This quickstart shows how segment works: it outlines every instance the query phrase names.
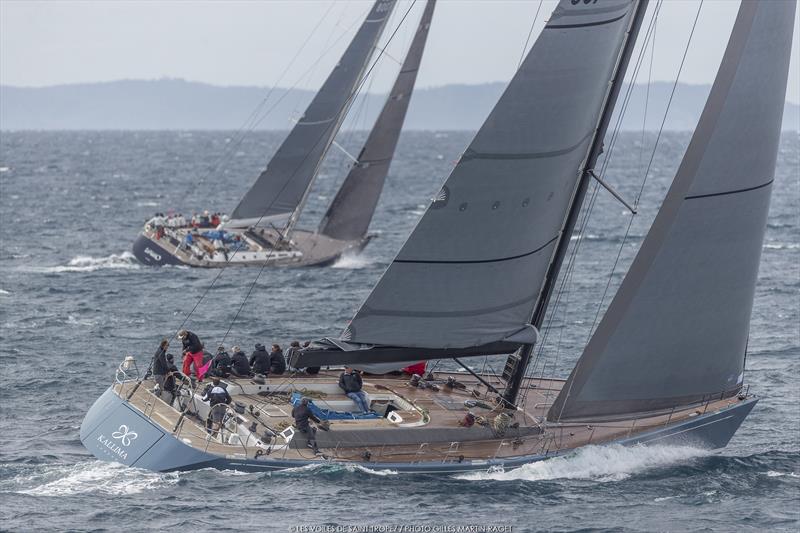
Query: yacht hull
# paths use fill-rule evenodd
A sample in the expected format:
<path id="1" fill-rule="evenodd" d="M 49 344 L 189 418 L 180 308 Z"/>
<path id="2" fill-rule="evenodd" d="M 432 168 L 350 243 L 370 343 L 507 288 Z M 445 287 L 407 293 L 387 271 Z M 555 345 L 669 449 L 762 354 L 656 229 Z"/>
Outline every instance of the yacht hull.
<path id="1" fill-rule="evenodd" d="M 294 234 L 292 246 L 284 250 L 275 250 L 243 251 L 236 254 L 230 253 L 228 262 L 219 253 L 210 259 L 205 255 L 202 259 L 178 248 L 178 242 L 167 238 L 157 239 L 150 233 L 145 231 L 139 234 L 133 244 L 132 251 L 136 259 L 144 265 L 153 267 L 170 266 L 180 266 L 204 268 L 222 268 L 228 266 L 262 266 L 289 267 L 328 266 L 336 262 L 341 256 L 349 253 L 356 254 L 361 252 L 371 239 L 371 234 L 358 241 L 338 241 L 316 233 L 299 230 Z"/>
<path id="2" fill-rule="evenodd" d="M 132 251 L 136 259 L 143 264 L 147 266 L 171 266 L 187 265 L 175 255 L 159 243 L 149 238 L 145 234 L 140 234 L 134 242 Z"/>
<path id="3" fill-rule="evenodd" d="M 128 466 L 163 472 L 207 468 L 259 471 L 279 470 L 314 465 L 332 464 L 325 460 L 288 460 L 266 456 L 256 459 L 233 455 L 221 456 L 205 452 L 189 446 L 169 432 L 150 421 L 110 387 L 90 408 L 80 428 L 80 438 L 85 447 L 98 459 L 121 463 Z M 709 448 L 720 448 L 726 445 L 757 402 L 757 398 L 750 398 L 718 411 L 699 414 L 691 419 L 666 425 L 657 429 L 606 442 L 601 444 L 642 445 L 687 445 Z M 411 473 L 440 473 L 445 474 L 501 468 L 512 468 L 558 456 L 573 453 L 574 448 L 553 453 L 508 458 L 458 462 L 424 461 L 409 463 L 363 462 L 355 464 L 375 470 L 388 470 Z"/>

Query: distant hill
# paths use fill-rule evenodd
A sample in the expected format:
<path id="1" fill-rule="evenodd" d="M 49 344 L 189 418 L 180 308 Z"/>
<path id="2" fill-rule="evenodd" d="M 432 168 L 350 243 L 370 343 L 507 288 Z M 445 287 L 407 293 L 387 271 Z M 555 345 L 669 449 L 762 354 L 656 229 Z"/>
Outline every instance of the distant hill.
<path id="1" fill-rule="evenodd" d="M 234 130 L 242 126 L 270 90 L 262 87 L 225 87 L 173 79 L 152 80 L 131 80 L 34 88 L 0 86 L 0 130 Z M 478 85 L 451 85 L 416 90 L 406 124 L 407 129 L 428 130 L 474 130 L 478 128 L 504 89 L 504 82 Z M 274 90 L 264 109 L 276 106 L 258 125 L 257 129 L 287 129 L 313 96 L 313 92 L 305 90 L 288 90 L 279 88 Z M 710 86 L 679 84 L 665 126 L 669 130 L 690 130 L 694 128 Z M 651 85 L 646 129 L 658 129 L 673 83 L 657 82 Z M 645 108 L 645 87 L 636 85 L 623 122 L 623 129 L 641 129 Z M 384 96 L 371 94 L 365 98 L 364 114 L 352 127 L 362 129 L 370 125 L 382 105 Z M 800 106 L 786 102 L 783 129 L 800 130 Z"/>

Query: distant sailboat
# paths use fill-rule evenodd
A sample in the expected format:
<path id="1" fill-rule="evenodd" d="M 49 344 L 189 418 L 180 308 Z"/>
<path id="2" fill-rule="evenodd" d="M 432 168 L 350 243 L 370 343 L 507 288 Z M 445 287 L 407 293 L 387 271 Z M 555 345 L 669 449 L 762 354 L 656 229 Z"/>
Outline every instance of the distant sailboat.
<path id="1" fill-rule="evenodd" d="M 395 0 L 377 0 L 342 58 L 264 170 L 233 211 L 229 220 L 222 225 L 205 223 L 203 228 L 193 228 L 186 223 L 174 228 L 160 217 L 148 223 L 134 244 L 134 255 L 144 264 L 156 266 L 170 264 L 204 267 L 223 267 L 231 265 L 305 266 L 330 264 L 347 252 L 359 252 L 369 241 L 368 228 L 376 207 L 394 154 L 413 90 L 436 3 L 428 2 L 402 66 L 385 104 L 362 149 L 330 206 L 317 231 L 298 229 L 296 225 L 321 165 L 352 103 L 378 40 L 395 5 Z"/>
<path id="2" fill-rule="evenodd" d="M 358 415 L 331 372 L 263 380 L 227 379 L 227 388 L 242 408 L 230 409 L 219 433 L 207 434 L 201 424 L 209 409 L 194 391 L 186 391 L 177 410 L 154 396 L 152 380 L 130 377 L 133 361 L 122 363 L 116 381 L 88 412 L 81 429 L 81 440 L 96 456 L 143 468 L 167 470 L 207 467 L 270 470 L 323 462 L 354 463 L 406 472 L 454 472 L 516 466 L 567 453 L 588 444 L 690 444 L 715 448 L 725 446 L 758 400 L 744 387 L 744 367 L 750 317 L 776 161 L 794 21 L 795 1 L 743 1 L 704 111 L 664 203 L 613 300 L 567 380 L 528 376 L 528 362 L 589 180 L 647 5 L 647 0 L 612 0 L 590 3 L 562 0 L 499 102 L 396 257 L 341 336 L 316 342 L 290 359 L 294 367 L 337 365 L 399 367 L 410 361 L 511 353 L 503 375 L 472 373 L 460 378 L 366 376 L 370 415 Z M 330 423 L 315 437 L 322 455 L 309 455 L 306 436 L 293 429 L 290 409 L 303 395 L 310 398 L 316 415 Z M 141 438 L 122 445 L 115 436 L 133 431 Z"/>

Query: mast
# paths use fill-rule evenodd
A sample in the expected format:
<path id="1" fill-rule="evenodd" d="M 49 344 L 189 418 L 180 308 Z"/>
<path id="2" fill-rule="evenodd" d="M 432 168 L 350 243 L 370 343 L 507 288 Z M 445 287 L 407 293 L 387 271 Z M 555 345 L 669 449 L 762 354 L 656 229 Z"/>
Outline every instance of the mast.
<path id="1" fill-rule="evenodd" d="M 228 226 L 243 228 L 254 226 L 287 226 L 292 217 L 296 218 L 298 206 L 305 197 L 323 158 L 338 129 L 349 106 L 378 40 L 394 7 L 396 0 L 376 0 L 366 18 L 338 62 L 265 168 L 231 214 Z"/>
<path id="2" fill-rule="evenodd" d="M 647 8 L 649 0 L 638 0 L 625 43 L 622 49 L 619 62 L 610 86 L 608 95 L 595 132 L 585 165 L 564 224 L 553 258 L 548 268 L 544 284 L 532 316 L 531 322 L 537 329 L 541 329 L 549 302 L 555 287 L 556 281 L 569 245 L 571 236 L 583 203 L 594 166 L 602 152 L 604 139 L 624 78 Z M 519 355 L 512 354 L 509 359 L 516 359 L 512 373 L 503 396 L 506 403 L 513 405 L 515 404 L 532 355 L 534 344 L 524 344 L 519 351 Z"/>
<path id="3" fill-rule="evenodd" d="M 357 94 L 359 86 L 357 85 L 354 91 L 339 114 L 337 121 L 333 127 L 332 134 L 328 140 L 320 157 L 313 171 L 312 176 L 297 206 L 292 213 L 288 221 L 282 237 L 286 241 L 290 240 L 290 236 L 305 206 L 312 187 L 315 182 L 324 160 L 337 135 L 342 124 L 346 118 Z M 374 54 L 375 45 L 372 52 L 366 61 L 362 65 L 356 80 L 362 80 L 365 73 L 370 62 L 370 59 Z"/>
<path id="4" fill-rule="evenodd" d="M 436 0 L 428 0 L 418 24 L 416 32 L 407 51 L 406 55 L 385 102 L 357 158 L 321 220 L 318 233 L 343 241 L 362 241 L 366 236 L 392 162 L 411 98 L 424 51 L 435 7 Z"/>

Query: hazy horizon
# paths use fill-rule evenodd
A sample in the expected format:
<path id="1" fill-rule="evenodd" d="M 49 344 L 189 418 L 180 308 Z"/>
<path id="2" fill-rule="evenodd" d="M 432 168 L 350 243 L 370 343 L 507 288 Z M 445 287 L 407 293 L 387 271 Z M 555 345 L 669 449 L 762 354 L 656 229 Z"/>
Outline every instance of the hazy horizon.
<path id="1" fill-rule="evenodd" d="M 0 4 L 0 84 L 16 87 L 35 87 L 130 80 L 180 79 L 225 87 L 292 87 L 315 90 L 326 76 L 372 3 L 364 0 L 188 2 L 171 0 L 163 2 L 100 2 L 91 0 L 35 1 L 3 0 Z M 439 0 L 418 82 L 420 88 L 507 82 L 517 67 L 530 32 L 529 49 L 555 6 L 556 0 L 528 1 Z M 705 0 L 680 80 L 691 85 L 709 84 L 713 80 L 739 5 L 734 0 Z M 673 81 L 699 4 L 697 0 L 674 0 L 663 3 L 657 28 L 652 75 L 653 81 Z M 408 11 L 408 17 L 389 46 L 370 83 L 369 92 L 384 93 L 397 69 L 395 59 L 403 55 L 424 2 L 399 0 L 383 43 Z M 798 41 L 800 23 L 796 22 L 787 94 L 787 101 L 800 104 L 800 75 Z M 636 81 L 646 81 L 646 68 Z"/>

